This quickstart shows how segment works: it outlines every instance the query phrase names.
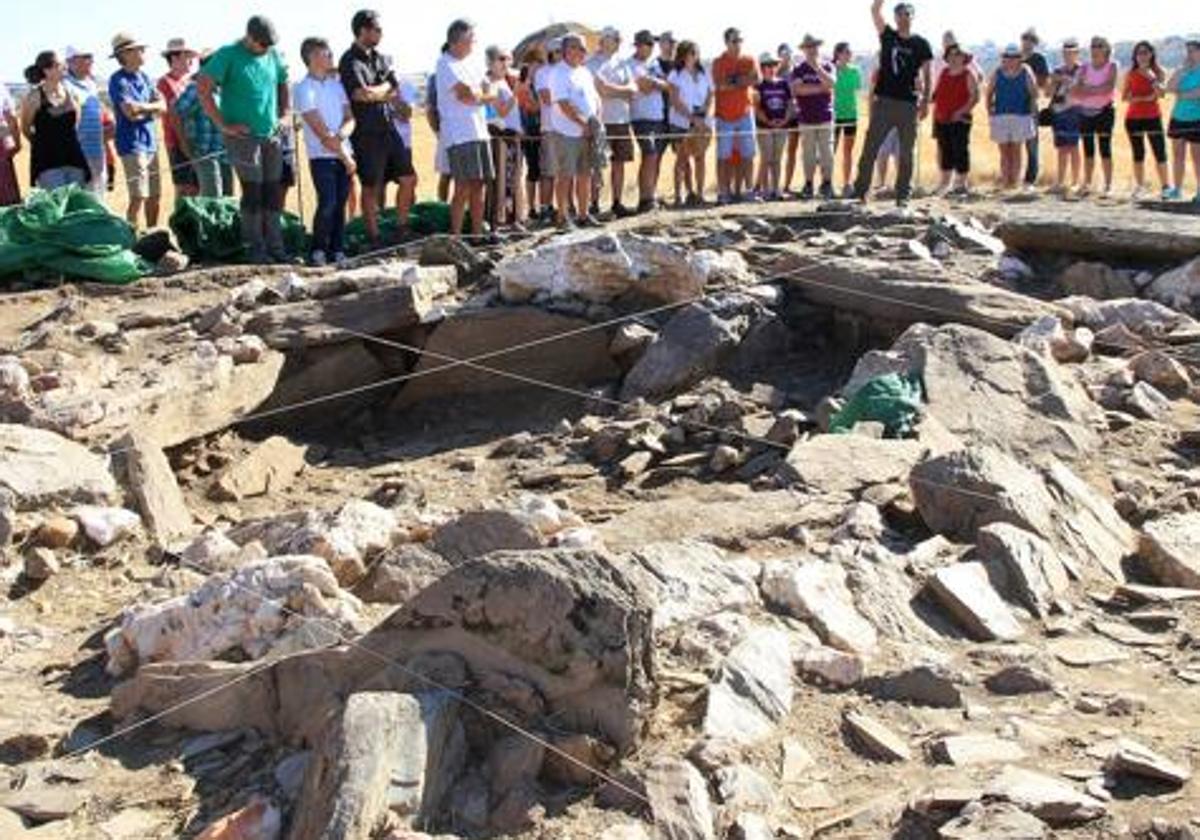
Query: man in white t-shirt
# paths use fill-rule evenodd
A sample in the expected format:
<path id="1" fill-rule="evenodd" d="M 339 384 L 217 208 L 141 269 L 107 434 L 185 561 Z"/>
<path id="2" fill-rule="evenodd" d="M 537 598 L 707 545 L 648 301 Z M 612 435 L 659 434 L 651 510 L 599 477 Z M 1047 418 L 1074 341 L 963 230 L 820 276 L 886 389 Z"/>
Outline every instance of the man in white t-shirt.
<path id="1" fill-rule="evenodd" d="M 668 144 L 667 116 L 664 97 L 669 88 L 659 60 L 653 54 L 656 37 L 646 29 L 634 34 L 635 52 L 629 63 L 639 93 L 633 98 L 631 109 L 631 122 L 642 157 L 639 172 L 639 213 L 654 210 L 657 205 L 655 198 L 661 157 Z"/>
<path id="2" fill-rule="evenodd" d="M 568 229 L 573 227 L 570 217 L 570 205 L 573 190 L 581 226 L 596 227 L 600 224 L 588 210 L 591 204 L 592 141 L 600 130 L 601 100 L 593 73 L 585 66 L 586 50 L 582 37 L 576 34 L 563 36 L 563 59 L 550 77 L 550 89 L 553 108 L 550 113 L 552 125 L 559 138 L 555 148 L 555 195 L 557 207 L 557 222 L 560 228 Z"/>
<path id="3" fill-rule="evenodd" d="M 294 87 L 293 101 L 303 120 L 305 150 L 318 200 L 312 223 L 312 244 L 309 261 L 315 266 L 326 265 L 330 257 L 337 263 L 345 258 L 344 226 L 351 179 L 356 170 L 349 139 L 355 128 L 355 121 L 350 102 L 337 70 L 329 44 L 324 39 L 308 38 L 301 45 L 301 56 L 308 70 L 307 76 Z"/>
<path id="4" fill-rule="evenodd" d="M 634 147 L 631 123 L 631 101 L 638 92 L 628 60 L 618 55 L 621 39 L 620 31 L 610 26 L 601 31 L 598 52 L 586 62 L 596 79 L 596 84 L 601 97 L 601 120 L 604 125 L 611 154 L 611 190 L 613 215 L 621 219 L 633 213 L 622 202 L 626 164 L 634 161 Z M 592 186 L 598 198 L 598 183 Z"/>
<path id="5" fill-rule="evenodd" d="M 484 112 L 486 105 L 497 100 L 486 77 L 482 62 L 472 57 L 475 40 L 474 25 L 460 18 L 451 23 L 447 32 L 447 50 L 438 61 L 436 76 L 438 110 L 440 123 L 440 138 L 445 147 L 454 188 L 451 204 L 451 233 L 456 236 L 461 235 L 466 208 L 470 206 L 472 235 L 482 238 L 485 210 L 486 183 L 496 177 Z"/>

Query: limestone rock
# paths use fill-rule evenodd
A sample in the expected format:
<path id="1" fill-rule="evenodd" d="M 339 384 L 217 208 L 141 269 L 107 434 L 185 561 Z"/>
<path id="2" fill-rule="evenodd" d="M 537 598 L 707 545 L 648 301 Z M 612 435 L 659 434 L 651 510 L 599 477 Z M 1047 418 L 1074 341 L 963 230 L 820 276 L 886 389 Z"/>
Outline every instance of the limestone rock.
<path id="1" fill-rule="evenodd" d="M 887 762 L 906 762 L 912 759 L 911 751 L 904 740 L 879 721 L 859 711 L 847 710 L 843 715 L 844 725 L 853 743 L 868 757 Z"/>
<path id="2" fill-rule="evenodd" d="M 123 508 L 83 505 L 74 509 L 73 514 L 80 524 L 83 531 L 91 542 L 100 548 L 104 548 L 133 533 L 141 523 L 140 517 L 135 513 Z"/>
<path id="3" fill-rule="evenodd" d="M 1086 794 L 1079 792 L 1067 783 L 1051 777 L 1011 765 L 1004 768 L 987 786 L 987 794 L 993 798 L 1011 803 L 1053 826 L 1063 826 L 1087 822 L 1103 816 L 1106 811 L 1104 803 Z"/>
<path id="4" fill-rule="evenodd" d="M 180 556 L 183 564 L 188 567 L 209 572 L 213 572 L 231 569 L 242 550 L 240 546 L 231 540 L 221 531 L 209 530 L 196 537 L 185 547 Z"/>
<path id="5" fill-rule="evenodd" d="M 991 735 L 974 734 L 939 737 L 931 746 L 932 755 L 939 762 L 959 767 L 986 764 L 1017 762 L 1025 758 L 1025 752 L 1016 742 Z"/>
<path id="6" fill-rule="evenodd" d="M 728 806 L 739 809 L 756 809 L 769 812 L 776 803 L 778 796 L 771 782 L 751 766 L 746 764 L 737 764 L 720 768 L 714 774 L 714 779 L 721 802 Z"/>
<path id="7" fill-rule="evenodd" d="M 728 610 L 738 610 L 753 607 L 759 603 L 758 580 L 761 570 L 759 564 L 747 558 L 729 554 L 707 543 L 691 539 L 677 542 L 647 544 L 629 553 L 629 560 L 646 572 L 647 584 L 655 595 L 654 625 L 657 632 Z"/>
<path id="8" fill-rule="evenodd" d="M 354 589 L 354 594 L 366 603 L 377 603 L 402 605 L 422 590 L 435 582 L 452 568 L 452 563 L 443 556 L 418 545 L 401 545 L 388 551 L 372 563 L 367 575 Z"/>
<path id="9" fill-rule="evenodd" d="M 115 497 L 117 486 L 104 461 L 83 447 L 52 432 L 27 426 L 0 424 L 0 490 L 5 490 L 12 498 L 16 510 L 36 510 L 58 502 L 104 503 Z"/>
<path id="10" fill-rule="evenodd" d="M 869 655 L 877 648 L 878 638 L 875 628 L 858 613 L 846 584 L 845 570 L 836 564 L 817 561 L 799 563 L 776 561 L 767 565 L 763 572 L 762 589 L 767 601 L 810 624 L 825 644 L 840 650 L 861 655 Z"/>
<path id="11" fill-rule="evenodd" d="M 109 674 L 124 675 L 146 662 L 213 660 L 233 649 L 255 660 L 270 652 L 279 653 L 335 642 L 339 633 L 354 634 L 357 617 L 357 600 L 341 592 L 326 564 L 318 557 L 277 557 L 212 576 L 194 592 L 156 604 L 142 604 L 126 609 L 105 638 Z M 311 619 L 326 621 L 328 629 L 321 630 L 322 623 Z"/>
<path id="12" fill-rule="evenodd" d="M 1094 262 L 1077 262 L 1069 267 L 1059 278 L 1058 282 L 1067 294 L 1093 298 L 1099 300 L 1105 300 L 1136 297 L 1137 291 L 1131 280 L 1120 274 L 1106 263 Z"/>
<path id="13" fill-rule="evenodd" d="M 935 571 L 929 580 L 930 589 L 938 599 L 973 638 L 983 641 L 1014 641 L 1024 634 L 1019 623 L 991 586 L 984 566 L 980 563 L 964 562 L 943 567 Z"/>
<path id="14" fill-rule="evenodd" d="M 578 297 L 593 303 L 606 303 L 629 294 L 655 302 L 674 303 L 700 298 L 709 282 L 748 283 L 753 279 L 744 261 L 735 253 L 693 252 L 675 245 L 636 234 L 623 232 L 561 238 L 523 253 L 502 260 L 496 268 L 502 298 L 507 302 L 523 303 L 540 294 L 553 298 Z"/>
<path id="15" fill-rule="evenodd" d="M 53 551 L 47 548 L 33 548 L 28 551 L 24 559 L 23 572 L 26 579 L 35 582 L 43 582 L 57 574 L 60 570 L 60 565 Z"/>
<path id="16" fill-rule="evenodd" d="M 409 828 L 420 827 L 438 815 L 441 801 L 463 768 L 466 744 L 457 715 L 457 702 L 447 694 L 426 692 L 415 695 L 389 692 L 364 692 L 351 695 L 339 720 L 325 730 L 309 764 L 288 840 L 371 840 L 391 812 Z"/>
<path id="17" fill-rule="evenodd" d="M 1132 775 L 1176 786 L 1184 786 L 1191 778 L 1191 769 L 1157 754 L 1147 747 L 1129 739 L 1120 739 L 1106 762 L 1105 767 L 1110 773 Z"/>
<path id="18" fill-rule="evenodd" d="M 1053 691 L 1054 685 L 1051 676 L 1026 665 L 1010 665 L 988 676 L 984 682 L 990 692 L 1004 696 L 1010 696 Z"/>
<path id="19" fill-rule="evenodd" d="M 802 676 L 809 679 L 815 679 L 825 684 L 838 688 L 849 688 L 858 684 L 863 678 L 865 665 L 861 657 L 828 647 L 820 646 L 803 650 L 798 657 L 797 666 Z"/>
<path id="20" fill-rule="evenodd" d="M 936 708 L 959 708 L 963 706 L 962 692 L 953 675 L 949 670 L 939 666 L 925 664 L 910 667 L 867 680 L 862 689 L 880 699 L 903 702 Z"/>
<path id="21" fill-rule="evenodd" d="M 1026 607 L 1037 617 L 1047 617 L 1054 602 L 1065 595 L 1070 585 L 1068 573 L 1051 545 L 1033 533 L 1001 521 L 979 529 L 977 546 L 980 559 L 998 572 L 992 577 L 1004 581 L 1000 591 L 1010 590 L 1017 602 Z"/>
<path id="22" fill-rule="evenodd" d="M 621 393 L 622 400 L 630 400 L 638 397 L 657 398 L 668 396 L 693 385 L 716 370 L 738 345 L 749 326 L 744 316 L 723 317 L 700 303 L 692 303 L 675 313 L 626 376 Z"/>
<path id="23" fill-rule="evenodd" d="M 1126 411 L 1138 418 L 1156 421 L 1163 421 L 1170 415 L 1171 409 L 1170 401 L 1162 392 L 1145 382 L 1137 382 L 1126 395 L 1123 407 Z"/>
<path id="24" fill-rule="evenodd" d="M 706 735 L 742 743 L 753 743 L 768 737 L 791 708 L 794 694 L 792 683 L 792 658 L 789 651 L 789 638 L 786 632 L 765 627 L 754 627 L 723 661 L 715 680 L 709 687 L 703 730 Z"/>
<path id="25" fill-rule="evenodd" d="M 1048 829 L 1046 824 L 1034 816 L 1009 803 L 999 802 L 986 804 L 975 802 L 969 804 L 959 815 L 942 825 L 938 831 L 939 840 L 1046 840 Z"/>
<path id="26" fill-rule="evenodd" d="M 245 498 L 264 495 L 287 489 L 305 467 L 306 449 L 281 436 L 273 436 L 255 446 L 242 458 L 234 463 L 220 475 L 210 491 L 210 497 L 224 501 L 239 501 Z"/>
<path id="27" fill-rule="evenodd" d="M 821 435 L 800 443 L 792 449 L 780 471 L 781 478 L 816 493 L 858 493 L 872 486 L 902 483 L 924 455 L 923 447 L 914 441 L 894 440 L 880 440 L 854 435 Z"/>
<path id="28" fill-rule="evenodd" d="M 1134 375 L 1138 381 L 1145 382 L 1166 395 L 1180 395 L 1186 393 L 1193 384 L 1186 368 L 1177 360 L 1163 351 L 1153 350 L 1138 355 L 1129 363 Z"/>
<path id="29" fill-rule="evenodd" d="M 1089 298 L 1073 297 L 1059 300 L 1058 304 L 1070 310 L 1077 324 L 1085 326 L 1097 332 L 1117 326 L 1123 326 L 1138 334 L 1149 335 L 1169 333 L 1177 329 L 1192 330 L 1200 325 L 1189 316 L 1155 301 L 1138 298 L 1099 301 Z"/>
<path id="30" fill-rule="evenodd" d="M 118 444 L 124 450 L 125 464 L 130 488 L 149 532 L 160 545 L 166 545 L 190 534 L 194 529 L 192 518 L 180 488 L 162 449 L 139 432 L 133 431 Z"/>
<path id="31" fill-rule="evenodd" d="M 457 564 L 495 551 L 506 550 L 527 550 L 543 548 L 543 541 L 538 530 L 521 518 L 505 511 L 486 511 L 467 512 L 436 530 L 432 542 L 433 549 L 452 563 Z"/>
<path id="32" fill-rule="evenodd" d="M 68 547 L 75 542 L 80 530 L 80 526 L 76 520 L 60 515 L 53 515 L 44 520 L 38 525 L 33 534 L 33 542 L 35 546 L 51 549 L 60 549 Z"/>
<path id="33" fill-rule="evenodd" d="M 269 800 L 259 795 L 254 795 L 248 805 L 222 817 L 212 823 L 196 836 L 196 840 L 276 840 L 280 835 L 283 819 L 280 809 Z"/>
<path id="34" fill-rule="evenodd" d="M 1186 256 L 1192 260 L 1157 277 L 1145 291 L 1146 296 L 1179 311 L 1195 315 L 1200 313 L 1198 306 L 1200 295 L 1200 257 L 1193 258 L 1195 251 Z"/>
<path id="35" fill-rule="evenodd" d="M 715 840 L 713 812 L 706 783 L 697 769 L 687 762 L 669 758 L 660 758 L 651 763 L 646 773 L 646 789 L 657 834 L 665 840 Z"/>
<path id="36" fill-rule="evenodd" d="M 1110 259 L 1133 259 L 1156 263 L 1190 259 L 1200 251 L 1200 234 L 1191 218 L 1186 215 L 1155 213 L 1149 222 L 1142 210 L 1125 207 L 1116 208 L 1082 203 L 1065 210 L 1060 206 L 1033 205 L 1010 209 L 994 232 L 1012 251 L 1063 253 L 1075 254 L 1085 257 L 1103 254 Z"/>
<path id="37" fill-rule="evenodd" d="M 1062 363 L 1074 363 L 1086 361 L 1090 354 L 1094 337 L 1090 330 L 1084 329 L 1069 332 L 1065 330 L 1060 319 L 1052 316 L 1048 316 L 1033 323 L 1014 338 L 1013 342 Z"/>
<path id="38" fill-rule="evenodd" d="M 1160 585 L 1196 589 L 1200 589 L 1200 513 L 1170 514 L 1146 524 L 1140 541 L 1139 556 L 1145 561 L 1156 580 Z"/>

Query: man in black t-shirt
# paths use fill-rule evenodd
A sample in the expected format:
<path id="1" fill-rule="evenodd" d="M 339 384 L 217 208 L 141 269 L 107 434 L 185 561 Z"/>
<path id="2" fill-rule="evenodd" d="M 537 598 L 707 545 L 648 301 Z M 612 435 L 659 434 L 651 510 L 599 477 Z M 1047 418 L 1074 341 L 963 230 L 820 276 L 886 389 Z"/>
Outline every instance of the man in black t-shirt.
<path id="1" fill-rule="evenodd" d="M 873 20 L 880 39 L 879 64 L 873 92 L 868 130 L 859 161 L 854 193 L 856 199 L 864 201 L 871 184 L 877 152 L 893 128 L 899 133 L 900 150 L 896 187 L 896 199 L 899 206 L 906 206 L 911 196 L 914 156 L 918 125 L 928 114 L 932 88 L 930 63 L 933 57 L 929 43 L 923 38 L 912 33 L 913 5 L 902 2 L 895 7 L 895 29 L 886 23 L 882 15 L 883 0 L 874 0 L 872 7 Z"/>
<path id="2" fill-rule="evenodd" d="M 381 206 L 385 199 L 387 183 L 414 176 L 411 150 L 406 147 L 397 130 L 396 97 L 399 85 L 391 59 L 377 50 L 382 37 L 382 28 L 378 12 L 363 10 L 355 13 L 351 25 L 355 40 L 339 61 L 338 70 L 355 118 L 355 128 L 351 140 L 362 190 L 361 203 L 364 220 L 371 247 L 381 245 L 378 220 Z"/>
<path id="3" fill-rule="evenodd" d="M 1024 63 L 1033 72 L 1039 92 L 1045 93 L 1050 75 L 1050 70 L 1046 57 L 1037 49 L 1041 41 L 1035 30 L 1031 28 L 1021 35 L 1021 49 Z M 1027 164 L 1025 178 L 1026 186 L 1035 187 L 1039 174 L 1039 139 L 1035 130 L 1035 137 L 1026 143 L 1027 155 Z"/>

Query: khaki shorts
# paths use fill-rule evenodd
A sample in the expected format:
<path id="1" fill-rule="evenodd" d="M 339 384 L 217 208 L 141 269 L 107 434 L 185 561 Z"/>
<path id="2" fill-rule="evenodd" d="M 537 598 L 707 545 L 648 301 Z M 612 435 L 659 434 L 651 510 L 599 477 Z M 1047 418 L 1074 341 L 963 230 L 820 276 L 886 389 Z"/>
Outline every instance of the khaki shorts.
<path id="1" fill-rule="evenodd" d="M 122 156 L 120 158 L 125 176 L 128 194 L 131 199 L 155 199 L 161 196 L 161 179 L 158 154 L 154 153 L 138 153 Z"/>
<path id="2" fill-rule="evenodd" d="M 556 177 L 576 177 L 588 175 L 591 171 L 590 141 L 586 138 L 580 137 L 570 137 L 559 135 L 554 145 L 555 154 L 554 169 Z"/>
<path id="3" fill-rule="evenodd" d="M 778 163 L 782 159 L 788 140 L 788 134 L 785 130 L 760 128 L 757 135 L 757 139 L 760 155 L 765 162 L 772 164 Z"/>

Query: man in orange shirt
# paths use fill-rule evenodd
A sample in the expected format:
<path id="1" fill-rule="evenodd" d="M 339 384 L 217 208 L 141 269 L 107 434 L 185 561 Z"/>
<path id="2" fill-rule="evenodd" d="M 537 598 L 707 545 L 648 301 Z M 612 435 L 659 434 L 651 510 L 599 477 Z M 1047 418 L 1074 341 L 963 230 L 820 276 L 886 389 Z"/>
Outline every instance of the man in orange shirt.
<path id="1" fill-rule="evenodd" d="M 725 51 L 712 64 L 712 75 L 715 88 L 718 171 L 718 204 L 741 200 L 743 189 L 749 189 L 752 184 L 755 148 L 754 111 L 752 107 L 751 91 L 761 80 L 760 67 L 752 56 L 741 54 L 742 36 L 737 28 L 729 28 L 724 32 Z M 737 163 L 733 161 L 735 148 L 737 152 Z"/>

